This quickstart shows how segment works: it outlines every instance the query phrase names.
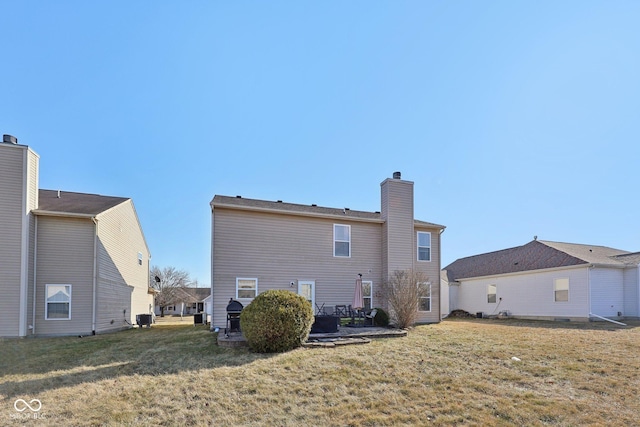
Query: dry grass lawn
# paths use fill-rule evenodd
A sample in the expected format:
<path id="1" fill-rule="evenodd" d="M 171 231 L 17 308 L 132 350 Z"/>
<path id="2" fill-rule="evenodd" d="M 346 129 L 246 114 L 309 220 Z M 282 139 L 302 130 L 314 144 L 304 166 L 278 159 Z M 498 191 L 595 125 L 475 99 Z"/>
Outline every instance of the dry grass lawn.
<path id="1" fill-rule="evenodd" d="M 374 340 L 371 344 L 330 348 L 301 349 L 284 354 L 264 355 L 217 347 L 212 333 L 204 327 L 169 325 L 84 338 L 0 340 L 0 425 L 268 425 L 380 426 L 385 425 L 534 425 L 572 426 L 581 425 L 638 425 L 640 418 L 640 323 L 626 328 L 604 323 L 589 324 L 457 319 L 413 328 L 405 338 Z M 39 399 L 43 405 L 35 421 L 29 408 L 20 413 L 13 407 L 17 399 Z"/>

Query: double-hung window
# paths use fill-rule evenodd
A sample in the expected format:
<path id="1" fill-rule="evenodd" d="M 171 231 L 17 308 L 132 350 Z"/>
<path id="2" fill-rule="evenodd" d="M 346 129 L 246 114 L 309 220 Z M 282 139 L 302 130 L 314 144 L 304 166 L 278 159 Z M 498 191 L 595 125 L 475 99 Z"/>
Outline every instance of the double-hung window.
<path id="1" fill-rule="evenodd" d="M 71 293 L 72 285 L 62 285 L 46 284 L 45 307 L 45 319 L 50 320 L 66 320 L 71 319 Z"/>
<path id="2" fill-rule="evenodd" d="M 431 261 L 431 232 L 417 232 L 417 257 L 418 261 Z"/>
<path id="3" fill-rule="evenodd" d="M 487 287 L 487 302 L 490 303 L 496 303 L 497 301 L 496 297 L 497 293 L 497 286 L 493 284 L 489 284 Z"/>
<path id="4" fill-rule="evenodd" d="M 567 278 L 554 279 L 554 302 L 569 302 L 569 279 Z"/>
<path id="5" fill-rule="evenodd" d="M 257 296 L 258 282 L 257 278 L 236 278 L 236 299 L 252 299 Z"/>
<path id="6" fill-rule="evenodd" d="M 350 225 L 334 224 L 334 257 L 351 257 L 351 231 Z"/>
<path id="7" fill-rule="evenodd" d="M 418 311 L 429 312 L 431 311 L 431 282 L 422 282 L 418 283 L 419 295 L 419 304 Z"/>
<path id="8" fill-rule="evenodd" d="M 373 308 L 372 303 L 372 282 L 370 281 L 362 281 L 364 309 L 368 310 Z"/>

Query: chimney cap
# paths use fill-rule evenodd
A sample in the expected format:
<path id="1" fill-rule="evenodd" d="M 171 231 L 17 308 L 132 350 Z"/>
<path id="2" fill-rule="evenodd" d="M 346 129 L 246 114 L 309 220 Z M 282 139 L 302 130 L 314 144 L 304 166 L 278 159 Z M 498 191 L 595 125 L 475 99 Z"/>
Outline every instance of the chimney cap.
<path id="1" fill-rule="evenodd" d="M 3 137 L 3 142 L 6 143 L 17 144 L 18 139 L 14 136 L 6 134 L 4 134 Z"/>
<path id="2" fill-rule="evenodd" d="M 401 179 L 401 172 L 397 171 L 395 172 L 393 172 L 393 179 Z"/>

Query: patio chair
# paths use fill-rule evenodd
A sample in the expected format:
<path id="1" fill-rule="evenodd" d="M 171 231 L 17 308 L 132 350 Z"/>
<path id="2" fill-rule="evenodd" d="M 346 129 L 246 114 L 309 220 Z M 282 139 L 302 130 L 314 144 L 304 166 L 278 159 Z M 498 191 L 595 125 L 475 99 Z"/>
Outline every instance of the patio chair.
<path id="1" fill-rule="evenodd" d="M 365 313 L 365 326 L 374 326 L 375 324 L 375 317 L 377 313 L 377 309 L 372 309 L 369 313 Z"/>
<path id="2" fill-rule="evenodd" d="M 341 318 L 351 317 L 346 305 L 336 305 L 334 311 L 334 315 L 335 315 Z"/>

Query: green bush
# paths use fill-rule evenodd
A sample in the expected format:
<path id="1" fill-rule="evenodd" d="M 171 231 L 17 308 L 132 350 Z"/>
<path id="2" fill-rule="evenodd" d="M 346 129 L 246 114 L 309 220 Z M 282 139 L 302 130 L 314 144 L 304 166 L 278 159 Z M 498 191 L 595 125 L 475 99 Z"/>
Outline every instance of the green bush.
<path id="1" fill-rule="evenodd" d="M 381 308 L 376 308 L 376 314 L 374 318 L 374 323 L 376 326 L 387 327 L 389 324 L 389 315 Z"/>
<path id="2" fill-rule="evenodd" d="M 246 307 L 242 311 L 240 317 L 240 324 L 243 335 L 252 351 L 261 353 L 284 352 L 300 346 L 307 340 L 314 318 L 314 314 L 310 303 L 303 297 L 292 292 L 284 290 L 269 290 L 260 294 Z"/>

